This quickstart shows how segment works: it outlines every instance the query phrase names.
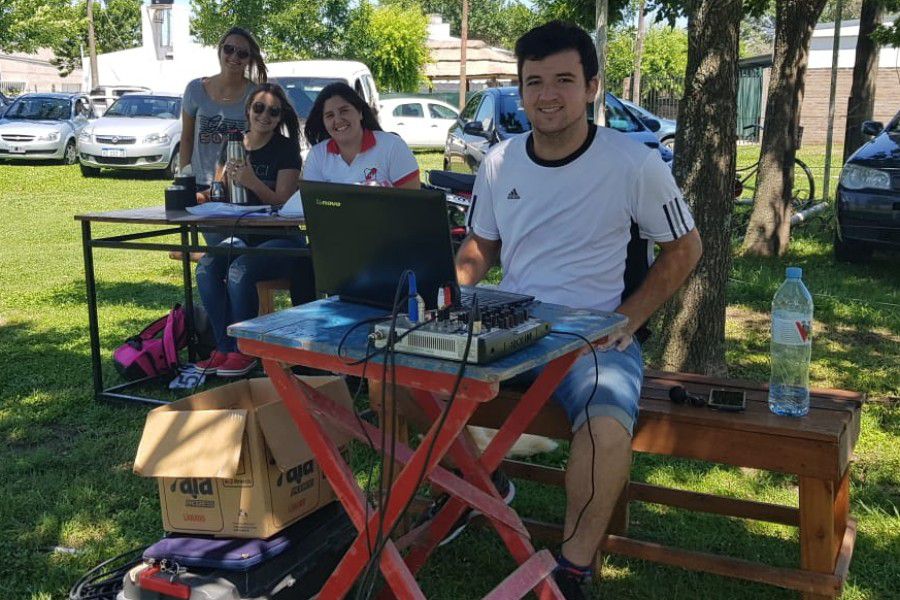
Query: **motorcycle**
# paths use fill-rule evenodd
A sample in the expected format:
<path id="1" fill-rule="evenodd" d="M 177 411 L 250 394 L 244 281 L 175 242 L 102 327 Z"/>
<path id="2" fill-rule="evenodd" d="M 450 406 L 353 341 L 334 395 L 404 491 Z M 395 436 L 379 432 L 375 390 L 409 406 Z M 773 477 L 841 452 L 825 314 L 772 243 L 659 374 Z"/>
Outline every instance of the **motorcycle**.
<path id="1" fill-rule="evenodd" d="M 451 237 L 454 252 L 458 249 L 466 236 L 468 228 L 468 218 L 475 178 L 475 174 L 467 174 L 449 171 L 437 170 L 427 171 L 428 183 L 424 185 L 425 188 L 439 190 L 445 193 Z"/>

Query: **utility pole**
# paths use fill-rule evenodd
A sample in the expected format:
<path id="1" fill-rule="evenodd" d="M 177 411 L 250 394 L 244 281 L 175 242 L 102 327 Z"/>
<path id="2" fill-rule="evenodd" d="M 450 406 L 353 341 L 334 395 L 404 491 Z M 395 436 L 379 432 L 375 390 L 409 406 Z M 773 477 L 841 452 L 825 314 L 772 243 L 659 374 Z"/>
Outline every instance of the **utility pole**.
<path id="1" fill-rule="evenodd" d="M 638 21 L 634 52 L 634 63 L 629 94 L 631 101 L 639 105 L 641 104 L 641 69 L 644 41 L 646 34 L 645 5 L 647 0 L 639 0 L 638 9 Z"/>
<path id="2" fill-rule="evenodd" d="M 99 78 L 97 60 L 96 44 L 93 15 L 93 8 L 94 0 L 87 0 L 88 43 L 91 77 L 91 89 L 98 88 Z"/>
<path id="3" fill-rule="evenodd" d="M 468 34 L 468 0 L 462 0 L 461 24 L 460 39 L 460 61 L 459 104 L 460 111 L 465 106 L 467 90 L 466 61 Z"/>
<path id="4" fill-rule="evenodd" d="M 842 8 L 843 0 L 837 0 L 834 28 L 832 64 L 830 86 L 829 105 L 827 125 L 824 179 L 822 201 L 828 201 L 830 194 L 830 183 L 833 134 L 836 94 L 836 84 L 840 46 L 840 35 L 842 16 Z"/>
<path id="5" fill-rule="evenodd" d="M 605 83 L 606 65 L 607 43 L 608 15 L 608 0 L 596 0 L 595 10 L 596 16 L 596 49 L 599 66 L 597 95 L 594 104 L 594 123 L 599 126 L 605 126 L 605 96 L 606 88 Z"/>

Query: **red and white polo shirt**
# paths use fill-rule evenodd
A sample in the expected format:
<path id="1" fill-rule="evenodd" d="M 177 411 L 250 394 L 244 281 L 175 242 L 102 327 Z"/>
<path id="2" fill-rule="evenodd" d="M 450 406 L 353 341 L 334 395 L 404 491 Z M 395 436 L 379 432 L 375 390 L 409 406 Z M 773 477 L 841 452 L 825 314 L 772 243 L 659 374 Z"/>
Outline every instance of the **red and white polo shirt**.
<path id="1" fill-rule="evenodd" d="M 380 131 L 372 131 L 364 129 L 361 150 L 351 164 L 347 164 L 341 156 L 337 143 L 331 139 L 320 142 L 311 149 L 304 165 L 303 176 L 304 180 L 352 184 L 365 184 L 374 182 L 381 185 L 399 186 L 419 177 L 418 163 L 405 142 L 397 135 Z"/>

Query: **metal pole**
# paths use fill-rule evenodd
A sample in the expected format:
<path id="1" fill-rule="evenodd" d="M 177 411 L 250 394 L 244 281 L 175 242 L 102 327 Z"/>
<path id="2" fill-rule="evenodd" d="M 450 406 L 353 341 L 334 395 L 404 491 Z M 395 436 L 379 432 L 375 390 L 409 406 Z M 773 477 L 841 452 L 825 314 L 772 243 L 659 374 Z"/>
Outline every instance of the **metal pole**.
<path id="1" fill-rule="evenodd" d="M 467 56 L 468 28 L 468 0 L 462 0 L 461 28 L 460 29 L 460 71 L 459 94 L 459 107 L 461 111 L 464 107 L 466 102 L 467 86 L 466 64 Z"/>
<path id="2" fill-rule="evenodd" d="M 90 63 L 91 79 L 91 89 L 97 88 L 99 80 L 95 35 L 93 15 L 93 8 L 94 0 L 87 0 L 87 14 L 88 36 L 88 42 Z"/>
<path id="3" fill-rule="evenodd" d="M 599 64 L 598 83 L 598 89 L 596 98 L 594 104 L 594 123 L 599 126 L 605 126 L 605 96 L 606 88 L 605 84 L 606 64 L 608 17 L 608 0 L 596 0 L 596 26 L 595 35 L 596 50 Z"/>
<path id="4" fill-rule="evenodd" d="M 823 194 L 822 199 L 828 201 L 830 197 L 830 182 L 834 119 L 836 96 L 836 84 L 840 47 L 840 34 L 842 15 L 842 8 L 843 0 L 837 0 L 834 28 L 833 49 L 830 88 L 826 143 Z"/>
<path id="5" fill-rule="evenodd" d="M 91 238 L 91 223 L 87 219 L 81 222 L 82 233 L 83 253 L 89 325 L 89 339 L 91 354 L 91 365 L 94 394 L 95 399 L 99 399 L 103 391 L 102 367 L 101 362 L 96 287 Z"/>

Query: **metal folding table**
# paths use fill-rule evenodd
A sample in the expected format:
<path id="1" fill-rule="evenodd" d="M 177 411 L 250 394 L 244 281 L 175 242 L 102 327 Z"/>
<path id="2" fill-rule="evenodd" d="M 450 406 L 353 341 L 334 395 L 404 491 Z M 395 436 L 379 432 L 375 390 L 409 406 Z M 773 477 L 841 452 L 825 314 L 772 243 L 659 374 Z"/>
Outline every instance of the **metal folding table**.
<path id="1" fill-rule="evenodd" d="M 194 343 L 192 279 L 190 257 L 191 252 L 246 254 L 257 254 L 302 257 L 310 255 L 307 248 L 230 248 L 211 246 L 201 243 L 199 236 L 200 229 L 214 229 L 230 235 L 258 232 L 260 228 L 295 228 L 304 226 L 304 219 L 269 215 L 246 217 L 213 217 L 193 215 L 183 210 L 166 210 L 162 205 L 144 208 L 120 210 L 76 215 L 75 219 L 81 223 L 90 337 L 92 378 L 95 398 L 113 399 L 140 402 L 157 405 L 168 401 L 126 393 L 127 389 L 148 380 L 129 382 L 104 388 L 101 357 L 93 248 L 164 251 L 180 251 L 183 276 L 184 301 L 189 339 L 189 355 L 191 360 L 195 359 Z M 139 232 L 95 238 L 92 234 L 92 223 L 128 224 L 143 228 Z M 149 240 L 174 234 L 180 235 L 178 244 Z"/>

